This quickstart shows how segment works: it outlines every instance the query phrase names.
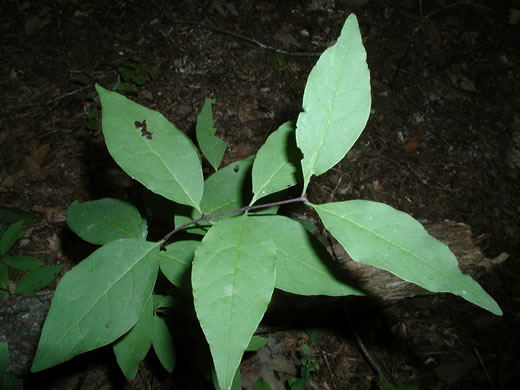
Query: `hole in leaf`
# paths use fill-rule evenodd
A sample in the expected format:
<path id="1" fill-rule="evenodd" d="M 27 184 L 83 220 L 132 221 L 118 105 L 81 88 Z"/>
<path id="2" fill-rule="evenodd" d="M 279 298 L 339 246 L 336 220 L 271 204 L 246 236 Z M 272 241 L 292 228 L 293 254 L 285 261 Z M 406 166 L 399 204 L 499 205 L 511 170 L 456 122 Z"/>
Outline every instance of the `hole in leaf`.
<path id="1" fill-rule="evenodd" d="M 233 171 L 236 173 L 239 172 L 240 168 L 240 167 L 241 166 L 237 165 L 233 167 Z"/>

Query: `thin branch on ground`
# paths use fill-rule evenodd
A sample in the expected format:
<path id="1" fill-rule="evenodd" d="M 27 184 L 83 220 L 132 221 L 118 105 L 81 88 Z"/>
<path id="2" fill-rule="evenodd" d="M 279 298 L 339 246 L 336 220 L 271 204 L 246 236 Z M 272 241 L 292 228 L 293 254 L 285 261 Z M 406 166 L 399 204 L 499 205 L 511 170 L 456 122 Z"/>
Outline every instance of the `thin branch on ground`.
<path id="1" fill-rule="evenodd" d="M 169 23 L 174 24 L 180 24 L 191 25 L 196 26 L 202 29 L 216 33 L 231 36 L 238 39 L 242 40 L 259 47 L 265 50 L 271 51 L 289 56 L 312 57 L 318 57 L 322 54 L 321 52 L 301 51 L 294 52 L 281 49 L 270 46 L 263 43 L 255 39 L 247 37 L 241 34 L 231 31 L 223 30 L 215 27 L 209 26 L 200 22 L 194 21 L 186 21 L 174 19 L 169 17 L 164 10 L 153 2 L 152 3 L 153 5 Z"/>

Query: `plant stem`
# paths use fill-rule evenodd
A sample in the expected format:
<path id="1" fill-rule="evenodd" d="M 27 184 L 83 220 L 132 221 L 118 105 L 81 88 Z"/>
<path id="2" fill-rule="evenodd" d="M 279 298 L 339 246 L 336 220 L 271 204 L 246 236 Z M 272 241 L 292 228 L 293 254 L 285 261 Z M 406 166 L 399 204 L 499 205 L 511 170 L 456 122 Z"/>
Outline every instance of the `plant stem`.
<path id="1" fill-rule="evenodd" d="M 202 215 L 202 216 L 185 223 L 180 226 L 175 228 L 161 239 L 162 242 L 160 250 L 165 250 L 165 246 L 167 242 L 173 235 L 182 230 L 186 227 L 193 224 L 197 223 L 203 220 L 208 221 L 214 218 L 222 216 L 236 214 L 270 207 L 279 206 L 286 204 L 294 203 L 299 202 L 307 202 L 308 200 L 305 194 L 299 197 L 291 199 L 268 203 L 263 204 L 254 206 L 245 206 L 238 209 L 230 210 L 217 213 L 209 215 Z"/>

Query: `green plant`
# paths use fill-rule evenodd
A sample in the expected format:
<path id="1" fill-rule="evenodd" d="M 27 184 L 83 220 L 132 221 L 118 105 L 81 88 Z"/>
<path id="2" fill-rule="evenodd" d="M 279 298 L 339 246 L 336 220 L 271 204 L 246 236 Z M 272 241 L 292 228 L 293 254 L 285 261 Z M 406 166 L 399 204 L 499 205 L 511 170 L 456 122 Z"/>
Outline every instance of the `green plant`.
<path id="1" fill-rule="evenodd" d="M 378 376 L 377 383 L 378 388 L 381 390 L 420 390 L 417 386 L 411 385 L 401 385 L 397 386 L 390 382 L 386 380 L 381 376 Z"/>
<path id="2" fill-rule="evenodd" d="M 139 105 L 116 93 L 97 86 L 102 105 L 102 126 L 108 150 L 117 163 L 132 177 L 154 192 L 181 205 L 175 219 L 175 228 L 158 242 L 147 241 L 147 223 L 133 206 L 114 199 L 104 199 L 82 203 L 75 202 L 68 208 L 67 221 L 72 230 L 87 241 L 102 246 L 66 274 L 56 290 L 42 333 L 32 368 L 33 373 L 56 365 L 84 352 L 112 343 L 123 372 L 130 378 L 154 338 L 164 341 L 168 330 L 161 324 L 161 336 L 156 335 L 155 325 L 160 323 L 155 314 L 153 290 L 159 270 L 176 286 L 192 294 L 197 317 L 209 345 L 219 389 L 232 389 L 240 361 L 269 304 L 274 288 L 297 294 L 338 296 L 363 293 L 347 283 L 324 247 L 296 220 L 277 214 L 278 207 L 288 203 L 301 202 L 316 211 L 326 229 L 342 244 L 354 260 L 382 268 L 434 292 L 451 292 L 497 315 L 502 313 L 496 302 L 471 277 L 461 274 L 455 257 L 446 246 L 428 235 L 421 224 L 408 215 L 381 203 L 359 200 L 320 204 L 312 204 L 305 196 L 311 177 L 325 173 L 344 157 L 362 132 L 368 119 L 371 103 L 369 73 L 356 17 L 351 15 L 347 20 L 335 45 L 325 51 L 309 75 L 303 99 L 303 111 L 296 122 L 287 122 L 269 136 L 256 155 L 221 168 L 204 181 L 200 154 L 191 141 L 162 115 Z M 197 138 L 203 152 L 216 170 L 219 166 L 222 141 L 215 137 L 210 110 L 205 109 L 197 133 L 205 131 L 205 136 Z M 293 199 L 277 200 L 285 189 L 302 184 L 302 195 Z M 170 241 L 180 229 L 203 235 L 202 239 Z M 122 343 L 131 359 L 120 359 Z M 169 372 L 173 365 L 165 365 Z"/>
<path id="3" fill-rule="evenodd" d="M 112 89 L 117 92 L 129 95 L 138 95 L 139 92 L 138 87 L 144 87 L 148 82 L 153 80 L 153 73 L 148 65 L 129 61 L 125 61 L 122 65 L 118 66 L 117 73 L 117 79 Z M 97 131 L 99 127 L 98 114 L 98 105 L 99 101 L 95 92 L 91 92 L 86 95 L 84 105 L 84 110 L 87 116 L 87 128 L 92 131 Z M 69 75 L 70 80 L 85 87 L 89 86 L 93 86 L 93 80 L 87 73 L 79 71 L 74 71 Z"/>
<path id="4" fill-rule="evenodd" d="M 270 339 L 258 336 L 253 335 L 249 343 L 244 352 L 252 352 L 257 350 L 270 341 Z M 240 371 L 237 369 L 234 376 L 230 389 L 233 390 L 241 390 L 241 380 Z M 217 389 L 219 388 L 217 374 L 214 368 L 211 371 L 211 376 L 212 382 Z M 261 386 L 262 381 L 260 381 Z"/>
<path id="5" fill-rule="evenodd" d="M 270 63 L 273 69 L 278 73 L 282 73 L 287 67 L 287 62 L 284 55 L 282 53 L 276 52 L 270 55 Z"/>
<path id="6" fill-rule="evenodd" d="M 19 390 L 23 389 L 23 380 L 18 378 L 7 372 L 8 366 L 9 355 L 8 348 L 8 344 L 0 341 L 0 389 L 13 390 Z"/>
<path id="7" fill-rule="evenodd" d="M 138 87 L 141 87 L 153 79 L 153 73 L 149 66 L 145 64 L 130 62 L 128 62 L 118 67 L 118 76 L 117 81 L 113 89 L 115 91 L 121 93 L 136 95 L 138 94 Z"/>
<path id="8" fill-rule="evenodd" d="M 255 383 L 253 389 L 254 390 L 271 390 L 271 388 L 268 382 L 262 377 L 260 377 Z"/>
<path id="9" fill-rule="evenodd" d="M 0 208 L 0 223 L 11 223 L 7 228 L 1 228 L 0 233 L 0 300 L 8 295 L 9 284 L 8 286 L 9 268 L 19 271 L 30 271 L 22 277 L 14 290 L 14 294 L 20 294 L 32 292 L 42 289 L 53 281 L 63 266 L 64 265 L 45 266 L 42 261 L 31 256 L 11 256 L 8 253 L 17 240 L 23 237 L 25 230 L 23 230 L 24 219 L 29 220 L 33 218 L 32 214 L 14 209 Z M 12 223 L 14 219 L 16 222 Z"/>
<path id="10" fill-rule="evenodd" d="M 289 378 L 288 381 L 291 390 L 304 390 L 306 384 L 310 381 L 311 377 L 311 373 L 319 369 L 319 362 L 310 358 L 310 352 L 308 347 L 306 344 L 302 344 L 302 351 L 305 357 L 301 359 L 300 378 L 293 377 Z"/>

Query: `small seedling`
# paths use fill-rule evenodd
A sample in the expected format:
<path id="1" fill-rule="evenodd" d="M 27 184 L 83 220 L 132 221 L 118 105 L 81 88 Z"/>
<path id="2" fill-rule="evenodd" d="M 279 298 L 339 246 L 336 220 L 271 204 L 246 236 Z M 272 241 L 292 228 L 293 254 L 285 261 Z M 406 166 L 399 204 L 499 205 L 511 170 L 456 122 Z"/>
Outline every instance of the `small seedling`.
<path id="1" fill-rule="evenodd" d="M 14 290 L 14 294 L 22 294 L 37 291 L 45 287 L 55 280 L 63 265 L 45 266 L 42 261 L 31 256 L 12 256 L 8 253 L 17 240 L 23 237 L 25 233 L 23 229 L 24 219 L 19 220 L 19 221 L 12 223 L 6 228 L 0 231 L 0 299 L 5 298 L 9 293 L 9 268 L 19 271 L 30 271 L 22 277 Z M 33 219 L 32 215 L 22 214 L 16 210 L 2 208 L 0 215 L 0 223 L 10 222 L 14 215 L 28 219 Z"/>
<path id="2" fill-rule="evenodd" d="M 381 390 L 420 390 L 419 388 L 413 385 L 401 385 L 397 386 L 390 382 L 386 380 L 381 376 L 378 376 L 377 383 L 378 389 Z"/>
<path id="3" fill-rule="evenodd" d="M 23 390 L 23 380 L 14 376 L 7 372 L 9 359 L 8 344 L 0 341 L 0 389 L 11 390 Z"/>
<path id="4" fill-rule="evenodd" d="M 253 389 L 254 390 L 271 390 L 271 388 L 269 384 L 264 378 L 260 377 L 255 383 Z"/>
<path id="5" fill-rule="evenodd" d="M 173 370 L 173 342 L 166 326 L 158 314 L 153 291 L 160 270 L 172 284 L 192 295 L 196 314 L 212 355 L 215 387 L 225 390 L 241 385 L 237 369 L 268 306 L 275 287 L 294 294 L 339 296 L 363 294 L 348 279 L 321 244 L 300 222 L 277 213 L 279 208 L 290 203 L 301 203 L 317 214 L 324 226 L 356 261 L 385 269 L 406 280 L 434 292 L 451 292 L 497 315 L 503 314 L 500 307 L 471 277 L 460 272 L 456 258 L 445 245 L 429 235 L 421 224 L 410 216 L 379 202 L 356 200 L 319 204 L 311 203 L 305 194 L 311 179 L 326 172 L 343 159 L 363 131 L 368 119 L 371 103 L 369 70 L 356 16 L 350 15 L 336 43 L 322 54 L 309 76 L 303 98 L 303 109 L 297 120 L 284 123 L 269 136 L 256 155 L 220 168 L 223 141 L 216 137 L 207 100 L 197 131 L 199 147 L 216 172 L 204 179 L 200 153 L 190 139 L 163 116 L 101 86 L 96 87 L 101 100 L 103 133 L 110 154 L 126 173 L 152 191 L 180 205 L 171 231 L 157 242 L 148 241 L 148 224 L 134 206 L 115 199 L 104 199 L 81 203 L 75 202 L 68 208 L 67 221 L 70 228 L 86 241 L 101 246 L 64 276 L 56 289 L 32 366 L 33 373 L 57 365 L 79 354 L 113 343 L 117 359 L 124 373 L 130 380 L 151 343 L 168 371 Z M 279 200 L 289 187 L 301 188 L 301 197 Z M 305 380 L 317 366 L 311 359 L 305 358 Z M 183 230 L 200 235 L 182 241 L 177 233 Z"/>
<path id="6" fill-rule="evenodd" d="M 282 53 L 276 52 L 270 55 L 270 63 L 272 67 L 277 73 L 281 73 L 284 72 L 287 67 L 287 62 L 285 57 Z"/>
<path id="7" fill-rule="evenodd" d="M 128 62 L 118 68 L 118 78 L 113 90 L 120 93 L 131 95 L 138 95 L 138 87 L 143 87 L 147 83 L 153 79 L 153 74 L 150 68 L 146 64 L 134 63 Z"/>
<path id="8" fill-rule="evenodd" d="M 128 95 L 138 95 L 139 91 L 138 88 L 144 86 L 149 82 L 153 80 L 153 73 L 149 66 L 145 64 L 131 62 L 127 62 L 117 68 L 117 80 L 112 89 L 117 92 Z M 85 97 L 84 110 L 87 115 L 87 128 L 91 131 L 96 131 L 99 129 L 98 110 L 99 101 L 98 96 L 95 92 L 91 92 Z M 92 86 L 94 82 L 91 76 L 84 72 L 75 71 L 70 74 L 70 81 L 83 86 Z"/>
<path id="9" fill-rule="evenodd" d="M 309 383 L 311 378 L 311 373 L 314 371 L 319 370 L 319 362 L 310 358 L 311 357 L 309 349 L 306 344 L 302 344 L 301 348 L 303 353 L 305 357 L 301 359 L 300 378 L 293 377 L 289 378 L 288 381 L 291 390 L 304 390 L 307 383 Z"/>
<path id="10" fill-rule="evenodd" d="M 321 328 L 306 328 L 308 329 L 304 329 L 308 336 L 308 343 L 309 345 L 316 341 L 324 336 L 326 332 L 325 329 Z"/>

